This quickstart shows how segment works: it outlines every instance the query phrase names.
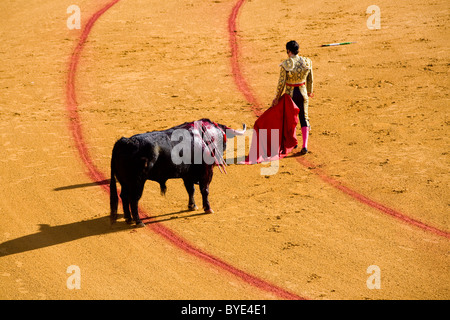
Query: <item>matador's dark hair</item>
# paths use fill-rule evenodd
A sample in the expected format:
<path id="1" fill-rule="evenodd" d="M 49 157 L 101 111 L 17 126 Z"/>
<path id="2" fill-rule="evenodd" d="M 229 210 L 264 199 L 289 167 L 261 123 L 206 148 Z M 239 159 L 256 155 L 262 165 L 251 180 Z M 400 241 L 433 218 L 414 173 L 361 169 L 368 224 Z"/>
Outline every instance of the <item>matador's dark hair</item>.
<path id="1" fill-rule="evenodd" d="M 294 54 L 298 54 L 299 50 L 299 44 L 294 40 L 293 40 L 286 43 L 286 50 L 288 50 L 292 52 Z"/>

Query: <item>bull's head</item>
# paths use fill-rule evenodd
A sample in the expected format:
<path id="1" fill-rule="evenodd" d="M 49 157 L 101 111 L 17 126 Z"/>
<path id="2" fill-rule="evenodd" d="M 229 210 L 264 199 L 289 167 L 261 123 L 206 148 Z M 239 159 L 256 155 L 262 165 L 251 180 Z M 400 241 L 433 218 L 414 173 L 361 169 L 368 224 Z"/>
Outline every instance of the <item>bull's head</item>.
<path id="1" fill-rule="evenodd" d="M 223 138 L 223 150 L 227 149 L 226 148 L 226 145 L 227 139 L 231 139 L 237 136 L 242 136 L 245 134 L 246 130 L 246 126 L 247 125 L 243 124 L 243 129 L 241 130 L 236 130 L 224 125 L 220 124 L 216 124 L 216 125 L 220 130 L 222 132 Z"/>
<path id="2" fill-rule="evenodd" d="M 226 137 L 231 139 L 235 137 L 236 136 L 241 136 L 245 134 L 246 129 L 246 125 L 244 123 L 243 125 L 243 129 L 241 130 L 235 130 L 224 125 L 218 124 L 218 125 L 226 135 Z"/>
<path id="3" fill-rule="evenodd" d="M 224 125 L 213 122 L 208 119 L 203 119 L 195 122 L 196 126 L 202 134 L 204 146 L 206 147 L 207 154 L 209 154 L 213 157 L 215 162 L 219 167 L 222 171 L 226 172 L 225 168 L 226 164 L 224 158 L 223 159 L 224 150 L 226 150 L 226 145 L 227 139 L 231 139 L 237 136 L 241 136 L 245 134 L 246 128 L 245 123 L 242 130 L 236 130 Z"/>

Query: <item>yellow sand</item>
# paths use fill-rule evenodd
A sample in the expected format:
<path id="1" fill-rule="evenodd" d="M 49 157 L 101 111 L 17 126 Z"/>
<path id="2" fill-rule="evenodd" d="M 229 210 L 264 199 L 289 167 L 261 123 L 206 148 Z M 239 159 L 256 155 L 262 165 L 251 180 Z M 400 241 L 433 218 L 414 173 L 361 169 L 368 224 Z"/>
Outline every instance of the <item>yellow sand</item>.
<path id="1" fill-rule="evenodd" d="M 112 230 L 109 225 L 109 197 L 100 186 L 91 186 L 68 129 L 65 94 L 68 61 L 81 31 L 66 29 L 67 8 L 74 1 L 26 0 L 3 0 L 0 4 L 0 210 L 0 299 L 272 299 L 277 298 L 189 255 L 147 229 L 132 229 L 121 220 Z M 377 1 L 381 11 L 381 30 L 369 30 L 366 25 L 368 1 L 310 1 L 254 0 L 245 2 L 237 20 L 242 70 L 255 95 L 266 109 L 274 98 L 280 62 L 286 57 L 284 44 L 295 38 L 301 45 L 301 53 L 313 60 L 316 97 L 310 101 L 311 134 L 308 159 L 347 186 L 383 204 L 440 229 L 448 231 L 449 182 L 448 79 L 448 1 Z M 449 299 L 449 240 L 404 223 L 360 203 L 322 181 L 316 174 L 291 157 L 281 160 L 279 173 L 268 177 L 260 174 L 262 166 L 230 165 L 226 176 L 216 169 L 209 196 L 215 214 L 189 217 L 187 195 L 181 180 L 169 180 L 167 197 L 160 197 L 158 184 L 148 181 L 140 206 L 167 227 L 200 248 L 247 272 L 301 296 L 316 299 Z M 119 137 L 160 129 L 205 117 L 238 129 L 245 122 L 250 128 L 256 119 L 232 78 L 227 22 L 235 1 L 166 1 L 122 0 L 99 19 L 90 35 L 80 61 L 76 85 L 85 138 L 94 163 L 108 177 L 111 148 Z M 366 285 L 368 266 L 377 265 L 381 270 L 381 290 L 369 290 Z M 81 290 L 69 290 L 66 285 L 69 265 L 79 265 L 81 272 Z M 108 1 L 79 1 L 83 23 Z M 323 43 L 358 41 L 348 46 L 320 48 Z M 201 207 L 201 198 L 197 190 L 197 204 Z"/>

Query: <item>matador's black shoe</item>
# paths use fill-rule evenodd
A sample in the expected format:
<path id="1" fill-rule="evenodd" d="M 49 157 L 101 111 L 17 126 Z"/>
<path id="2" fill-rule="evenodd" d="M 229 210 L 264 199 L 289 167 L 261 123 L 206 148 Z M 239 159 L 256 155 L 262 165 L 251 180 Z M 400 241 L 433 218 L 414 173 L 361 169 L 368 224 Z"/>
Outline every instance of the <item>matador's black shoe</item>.
<path id="1" fill-rule="evenodd" d="M 308 151 L 306 148 L 302 148 L 300 152 L 299 153 L 300 155 L 304 155 L 309 152 Z"/>

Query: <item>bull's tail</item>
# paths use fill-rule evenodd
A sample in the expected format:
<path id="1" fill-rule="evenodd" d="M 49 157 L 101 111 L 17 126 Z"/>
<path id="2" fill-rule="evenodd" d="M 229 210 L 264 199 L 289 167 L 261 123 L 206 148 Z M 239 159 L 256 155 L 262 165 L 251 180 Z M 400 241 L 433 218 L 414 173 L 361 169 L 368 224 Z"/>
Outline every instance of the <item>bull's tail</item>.
<path id="1" fill-rule="evenodd" d="M 111 170 L 110 191 L 110 220 L 112 225 L 117 219 L 118 202 L 118 198 L 116 182 L 115 171 L 116 152 L 115 153 L 116 148 L 113 148 L 112 156 L 111 161 Z"/>

